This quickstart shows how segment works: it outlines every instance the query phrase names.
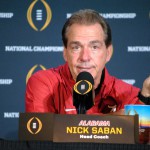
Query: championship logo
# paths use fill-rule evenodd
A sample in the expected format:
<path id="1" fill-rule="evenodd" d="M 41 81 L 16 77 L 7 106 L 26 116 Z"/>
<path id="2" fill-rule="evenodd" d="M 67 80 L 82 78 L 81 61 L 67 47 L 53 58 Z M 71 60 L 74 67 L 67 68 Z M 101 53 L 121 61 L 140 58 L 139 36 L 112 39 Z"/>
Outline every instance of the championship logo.
<path id="1" fill-rule="evenodd" d="M 37 134 L 41 131 L 42 127 L 42 123 L 39 118 L 35 117 L 33 117 L 30 119 L 29 120 L 27 123 L 27 127 L 28 131 L 32 134 Z"/>
<path id="2" fill-rule="evenodd" d="M 52 12 L 50 6 L 44 1 L 46 0 L 33 0 L 33 1 L 30 5 L 27 11 L 27 19 L 31 27 L 36 31 L 43 31 L 49 24 L 51 20 L 52 16 Z M 39 28 L 38 26 L 37 28 L 38 24 L 40 24 Z M 45 16 L 46 14 L 46 18 Z M 44 19 L 44 23 L 43 21 Z M 36 26 L 35 24 L 36 22 Z M 41 25 L 42 23 L 42 27 Z"/>
<path id="3" fill-rule="evenodd" d="M 92 90 L 92 85 L 89 81 L 85 80 L 80 80 L 82 81 L 78 81 L 74 86 L 74 91 L 79 94 L 83 95 L 88 93 L 88 92 Z"/>
<path id="4" fill-rule="evenodd" d="M 38 66 L 38 65 L 34 65 L 29 71 L 27 74 L 26 79 L 26 85 L 28 81 L 28 80 L 31 76 L 35 70 Z M 43 65 L 39 65 L 39 67 L 43 70 L 47 70 L 46 69 Z"/>

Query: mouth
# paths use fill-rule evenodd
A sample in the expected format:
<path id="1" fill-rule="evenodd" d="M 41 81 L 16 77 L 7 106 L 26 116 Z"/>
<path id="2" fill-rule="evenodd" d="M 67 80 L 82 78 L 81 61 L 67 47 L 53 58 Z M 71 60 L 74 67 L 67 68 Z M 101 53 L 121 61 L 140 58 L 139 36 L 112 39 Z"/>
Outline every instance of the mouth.
<path id="1" fill-rule="evenodd" d="M 90 72 L 92 68 L 93 67 L 82 67 L 78 66 L 77 69 L 79 72 L 79 73 L 85 71 Z"/>

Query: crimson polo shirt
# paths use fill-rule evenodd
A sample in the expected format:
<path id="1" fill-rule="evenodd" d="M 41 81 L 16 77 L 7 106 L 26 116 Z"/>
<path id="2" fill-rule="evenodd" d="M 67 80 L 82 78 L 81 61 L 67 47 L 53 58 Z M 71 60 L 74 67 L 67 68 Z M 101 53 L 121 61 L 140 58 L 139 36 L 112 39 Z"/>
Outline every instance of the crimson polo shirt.
<path id="1" fill-rule="evenodd" d="M 53 68 L 45 70 L 41 70 L 32 75 L 28 81 L 26 89 L 25 102 L 26 112 L 50 112 L 58 114 L 77 114 L 75 107 L 73 105 L 73 99 L 72 95 L 73 89 L 75 82 L 73 79 L 71 74 L 67 62 L 66 64 L 56 67 L 58 68 Z M 139 101 L 137 96 L 140 89 L 124 82 L 121 80 L 114 77 L 109 74 L 106 68 L 104 68 L 103 74 L 104 78 L 103 82 L 102 82 L 100 87 L 95 90 L 96 95 L 95 93 L 94 106 L 86 112 L 88 113 L 86 114 L 91 114 L 106 113 L 113 112 L 118 110 L 123 109 L 125 104 L 141 104 L 141 102 Z"/>

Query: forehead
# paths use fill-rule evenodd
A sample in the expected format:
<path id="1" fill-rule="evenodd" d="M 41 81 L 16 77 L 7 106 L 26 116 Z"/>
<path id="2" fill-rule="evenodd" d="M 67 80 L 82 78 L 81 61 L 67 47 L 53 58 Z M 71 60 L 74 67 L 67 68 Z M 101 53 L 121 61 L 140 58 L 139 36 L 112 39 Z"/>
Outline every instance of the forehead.
<path id="1" fill-rule="evenodd" d="M 104 32 L 100 24 L 96 23 L 96 24 L 89 25 L 75 24 L 71 25 L 68 29 L 67 33 L 68 43 L 71 39 L 71 41 L 74 40 L 82 40 L 86 39 L 84 40 L 90 39 L 99 40 L 97 39 L 102 40 L 104 40 Z"/>

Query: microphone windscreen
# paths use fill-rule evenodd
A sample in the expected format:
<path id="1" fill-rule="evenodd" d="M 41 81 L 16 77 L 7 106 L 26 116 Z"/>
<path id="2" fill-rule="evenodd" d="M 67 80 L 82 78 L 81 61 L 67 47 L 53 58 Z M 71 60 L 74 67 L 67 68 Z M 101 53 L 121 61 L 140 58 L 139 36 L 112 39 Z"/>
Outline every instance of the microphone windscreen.
<path id="1" fill-rule="evenodd" d="M 77 82 L 81 80 L 85 80 L 89 81 L 92 85 L 94 84 L 94 80 L 92 75 L 88 72 L 84 71 L 84 72 L 79 73 L 77 77 L 76 82 Z"/>
<path id="2" fill-rule="evenodd" d="M 85 114 L 87 109 L 88 111 L 94 104 L 94 94 L 93 90 L 94 80 L 92 76 L 89 72 L 84 72 L 86 71 L 79 73 L 78 77 L 77 75 L 76 83 L 73 88 L 73 105 L 76 107 L 78 115 L 79 114 Z"/>

